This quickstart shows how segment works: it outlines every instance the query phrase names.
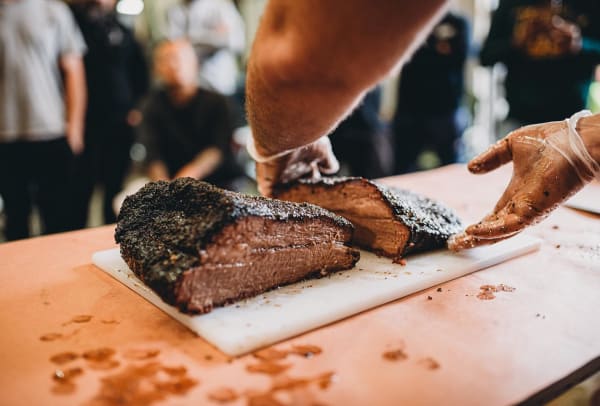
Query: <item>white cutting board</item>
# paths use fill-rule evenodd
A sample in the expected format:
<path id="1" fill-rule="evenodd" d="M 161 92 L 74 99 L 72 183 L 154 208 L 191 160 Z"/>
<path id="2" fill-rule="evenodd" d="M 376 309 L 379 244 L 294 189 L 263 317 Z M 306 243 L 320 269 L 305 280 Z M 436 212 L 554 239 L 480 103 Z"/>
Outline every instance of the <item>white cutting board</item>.
<path id="1" fill-rule="evenodd" d="M 587 211 L 591 213 L 600 214 L 600 182 L 594 182 L 589 185 L 576 194 L 566 202 L 563 204 L 566 206 L 581 210 Z"/>
<path id="2" fill-rule="evenodd" d="M 336 273 L 324 278 L 307 280 L 273 290 L 250 299 L 246 299 L 225 307 L 217 308 L 205 315 L 189 316 L 164 302 L 135 276 L 121 258 L 118 249 L 114 249 L 98 252 L 93 255 L 94 264 L 229 355 L 238 356 L 397 299 L 447 281 L 539 249 L 540 240 L 526 235 L 521 235 L 492 246 L 476 248 L 458 253 L 447 251 L 437 251 L 408 257 L 406 266 L 392 263 L 391 259 L 361 251 L 361 259 L 353 269 Z"/>

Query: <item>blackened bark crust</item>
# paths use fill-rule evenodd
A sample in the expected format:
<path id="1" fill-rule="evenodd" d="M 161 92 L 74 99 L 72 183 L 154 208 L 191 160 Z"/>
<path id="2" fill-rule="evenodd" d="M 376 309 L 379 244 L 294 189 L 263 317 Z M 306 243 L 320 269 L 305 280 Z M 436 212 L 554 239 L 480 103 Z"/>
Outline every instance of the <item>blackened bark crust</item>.
<path id="1" fill-rule="evenodd" d="M 462 227 L 461 221 L 452 210 L 433 200 L 410 191 L 391 187 L 360 177 L 325 177 L 315 181 L 304 179 L 284 186 L 275 192 L 275 196 L 284 196 L 285 192 L 302 185 L 320 188 L 325 192 L 329 190 L 334 193 L 335 187 L 344 184 L 355 183 L 363 187 L 365 191 L 376 189 L 381 200 L 390 208 L 395 219 L 406 226 L 410 230 L 410 235 L 406 245 L 397 252 L 402 256 L 409 254 L 445 247 L 449 237 L 461 231 Z M 315 192 L 310 198 L 311 203 L 318 204 L 318 192 Z M 348 201 L 348 207 L 353 207 L 351 197 Z"/>
<path id="2" fill-rule="evenodd" d="M 150 182 L 135 194 L 127 197 L 121 209 L 114 238 L 120 245 L 121 255 L 135 274 L 168 303 L 177 305 L 185 311 L 185 304 L 176 303 L 177 292 L 184 272 L 202 266 L 201 253 L 226 226 L 248 217 L 259 217 L 278 222 L 300 222 L 316 218 L 342 230 L 347 236 L 346 244 L 350 241 L 353 227 L 348 221 L 325 210 L 310 204 L 299 204 L 240 194 L 219 189 L 205 182 L 185 178 L 169 181 Z M 358 259 L 358 252 L 349 248 L 348 254 L 353 258 L 352 266 Z"/>

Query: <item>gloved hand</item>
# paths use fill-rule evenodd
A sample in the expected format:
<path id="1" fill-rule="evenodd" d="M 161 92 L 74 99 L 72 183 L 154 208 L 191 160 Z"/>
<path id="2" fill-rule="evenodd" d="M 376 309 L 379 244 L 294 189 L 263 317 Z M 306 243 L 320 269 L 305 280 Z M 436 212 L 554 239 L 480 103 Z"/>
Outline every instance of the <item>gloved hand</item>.
<path id="1" fill-rule="evenodd" d="M 527 126 L 514 131 L 467 164 L 470 172 L 477 174 L 486 173 L 512 160 L 514 165 L 512 179 L 493 211 L 478 223 L 470 226 L 464 232 L 451 237 L 448 242 L 449 249 L 457 250 L 494 243 L 512 236 L 547 217 L 549 213 L 579 190 L 587 183 L 600 174 L 600 165 L 590 155 L 576 129 L 577 119 L 592 114 L 587 111 L 583 111 L 564 121 Z"/>
<path id="2" fill-rule="evenodd" d="M 247 148 L 250 155 L 256 162 L 256 178 L 259 192 L 264 196 L 271 197 L 273 192 L 273 188 L 277 185 L 287 183 L 302 177 L 309 177 L 313 179 L 318 179 L 323 174 L 331 174 L 336 173 L 339 169 L 339 163 L 333 153 L 330 141 L 327 136 L 323 136 L 316 141 L 308 145 L 274 155 L 270 157 L 263 157 L 256 150 L 254 146 L 254 142 L 251 137 L 248 143 Z"/>

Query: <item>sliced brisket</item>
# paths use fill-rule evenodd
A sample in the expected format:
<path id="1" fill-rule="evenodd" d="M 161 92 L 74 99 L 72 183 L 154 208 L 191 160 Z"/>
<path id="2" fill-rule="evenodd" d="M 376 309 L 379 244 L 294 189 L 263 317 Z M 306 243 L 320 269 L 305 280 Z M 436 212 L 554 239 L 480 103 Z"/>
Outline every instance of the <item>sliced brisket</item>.
<path id="1" fill-rule="evenodd" d="M 395 259 L 410 253 L 444 247 L 448 238 L 462 229 L 460 221 L 451 210 L 430 199 L 405 190 L 395 189 L 361 178 L 353 177 L 341 178 L 324 178 L 318 181 L 302 180 L 286 186 L 276 192 L 276 198 L 297 202 L 307 202 L 315 204 L 342 216 L 351 221 L 356 227 L 352 243 L 364 248 Z"/>
<path id="2" fill-rule="evenodd" d="M 134 273 L 166 301 L 189 313 L 206 313 L 216 306 L 261 293 L 277 286 L 295 282 L 314 274 L 324 274 L 353 267 L 359 258 L 359 252 L 347 246 L 352 237 L 353 227 L 348 221 L 314 205 L 293 203 L 244 195 L 219 189 L 207 183 L 187 178 L 168 182 L 163 181 L 151 183 L 126 199 L 119 215 L 115 238 L 119 244 L 122 256 Z"/>

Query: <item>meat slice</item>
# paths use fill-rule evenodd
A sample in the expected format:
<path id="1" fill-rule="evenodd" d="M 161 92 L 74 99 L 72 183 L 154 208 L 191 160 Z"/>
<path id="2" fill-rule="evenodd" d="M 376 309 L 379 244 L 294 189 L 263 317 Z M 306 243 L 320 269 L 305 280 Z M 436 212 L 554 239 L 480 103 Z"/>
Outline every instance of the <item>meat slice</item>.
<path id="1" fill-rule="evenodd" d="M 358 246 L 392 258 L 399 259 L 406 254 L 444 247 L 448 238 L 462 229 L 459 218 L 449 209 L 430 199 L 405 190 L 390 188 L 363 178 L 353 177 L 323 178 L 317 181 L 301 180 L 286 186 L 276 192 L 276 198 L 297 202 L 309 202 L 330 210 L 351 221 L 356 227 L 352 243 Z"/>
<path id="2" fill-rule="evenodd" d="M 359 258 L 359 251 L 348 246 L 354 227 L 346 220 L 314 205 L 293 203 L 244 195 L 219 189 L 205 182 L 185 178 L 167 182 L 163 181 L 151 183 L 124 201 L 119 217 L 114 239 L 120 244 L 121 255 L 134 273 L 167 302 L 187 313 L 206 313 L 216 306 L 261 293 L 278 286 L 295 282 L 307 277 L 352 268 Z"/>

